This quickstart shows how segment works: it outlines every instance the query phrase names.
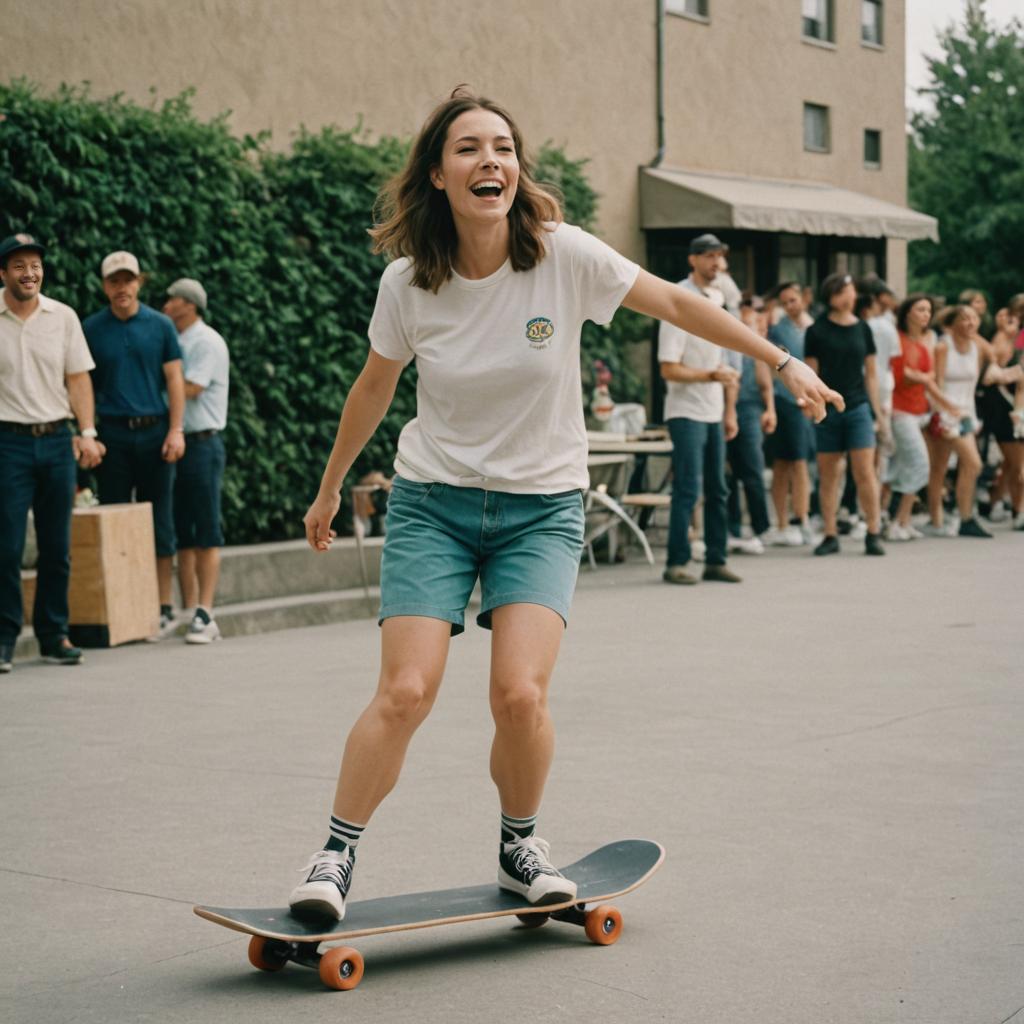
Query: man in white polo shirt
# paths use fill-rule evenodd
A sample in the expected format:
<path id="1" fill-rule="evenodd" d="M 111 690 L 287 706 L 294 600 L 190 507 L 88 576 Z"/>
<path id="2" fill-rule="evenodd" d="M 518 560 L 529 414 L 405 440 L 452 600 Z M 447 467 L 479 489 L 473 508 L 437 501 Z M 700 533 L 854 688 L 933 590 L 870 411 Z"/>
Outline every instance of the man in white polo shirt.
<path id="1" fill-rule="evenodd" d="M 673 444 L 673 485 L 667 563 L 662 579 L 671 584 L 696 584 L 697 578 L 686 570 L 692 556 L 689 534 L 690 520 L 703 488 L 704 510 L 705 567 L 702 578 L 707 581 L 740 582 L 740 578 L 726 567 L 728 491 L 725 476 L 725 442 L 737 433 L 735 399 L 739 374 L 723 362 L 723 350 L 709 341 L 662 322 L 659 329 L 658 354 L 661 376 L 667 383 L 664 413 Z M 691 241 L 688 259 L 692 272 L 680 285 L 724 307 L 723 294 L 712 285 L 727 247 L 713 234 L 704 234 Z"/>
<path id="2" fill-rule="evenodd" d="M 71 666 L 80 663 L 83 653 L 68 640 L 68 587 L 70 568 L 70 526 L 76 486 L 75 460 L 85 469 L 98 465 L 105 451 L 96 439 L 93 392 L 89 372 L 94 366 L 77 314 L 68 306 L 42 295 L 44 246 L 23 232 L 0 241 L 0 430 L 0 673 L 11 671 L 15 644 L 22 626 L 21 561 L 25 543 L 28 510 L 33 508 L 39 556 L 32 624 L 44 660 Z M 74 414 L 81 432 L 73 438 L 67 422 Z"/>
<path id="3" fill-rule="evenodd" d="M 184 607 L 194 609 L 185 640 L 193 644 L 205 644 L 219 638 L 221 632 L 213 616 L 213 602 L 219 574 L 220 548 L 225 544 L 220 521 L 221 485 L 226 460 L 222 432 L 226 426 L 229 380 L 229 352 L 223 337 L 203 320 L 207 309 L 207 294 L 200 281 L 185 277 L 172 283 L 162 311 L 174 321 L 182 353 L 186 400 L 184 418 L 186 450 L 178 465 L 174 486 L 174 520 L 176 533 L 179 583 Z"/>

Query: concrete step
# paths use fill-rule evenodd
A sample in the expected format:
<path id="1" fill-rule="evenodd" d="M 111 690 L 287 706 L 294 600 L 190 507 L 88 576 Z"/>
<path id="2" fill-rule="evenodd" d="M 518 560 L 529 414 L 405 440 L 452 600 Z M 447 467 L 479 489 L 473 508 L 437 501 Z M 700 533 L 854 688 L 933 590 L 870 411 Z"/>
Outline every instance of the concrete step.
<path id="1" fill-rule="evenodd" d="M 363 579 L 358 550 L 354 538 L 342 538 L 335 541 L 328 553 L 313 552 L 304 540 L 288 541 L 255 545 L 228 547 L 222 550 L 221 572 L 217 592 L 217 607 L 280 597 L 352 589 L 363 586 Z M 363 545 L 368 584 L 379 584 L 380 562 L 383 537 L 366 538 Z"/>
<path id="2" fill-rule="evenodd" d="M 371 586 L 368 598 L 363 588 L 357 588 L 296 595 L 219 606 L 214 614 L 223 637 L 243 636 L 303 626 L 318 625 L 376 616 L 379 608 L 379 589 Z M 176 632 L 178 636 L 184 636 L 188 624 L 183 622 Z"/>
<path id="3" fill-rule="evenodd" d="M 383 538 L 366 538 L 363 548 L 370 597 L 364 589 L 359 552 L 354 538 L 337 539 L 327 553 L 314 553 L 303 540 L 223 548 L 215 615 L 223 636 L 228 637 L 303 626 L 374 617 L 379 607 L 379 576 Z M 15 648 L 15 659 L 20 661 L 38 658 L 38 646 L 30 628 L 22 631 Z M 177 632 L 184 634 L 188 624 L 182 623 Z M 32 578 L 35 573 L 25 572 L 22 577 Z"/>

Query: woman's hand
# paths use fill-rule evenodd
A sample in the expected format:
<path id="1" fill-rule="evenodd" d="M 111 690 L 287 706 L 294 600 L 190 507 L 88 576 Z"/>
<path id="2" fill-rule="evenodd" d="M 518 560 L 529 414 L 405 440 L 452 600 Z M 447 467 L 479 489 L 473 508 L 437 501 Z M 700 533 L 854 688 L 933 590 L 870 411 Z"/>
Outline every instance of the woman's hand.
<path id="1" fill-rule="evenodd" d="M 839 412 L 845 410 L 845 401 L 839 393 L 827 387 L 810 367 L 796 358 L 790 358 L 779 374 L 781 381 L 795 398 L 798 406 L 815 422 L 821 422 L 826 416 L 828 404 L 832 404 Z"/>
<path id="2" fill-rule="evenodd" d="M 336 493 L 325 495 L 319 494 L 303 518 L 307 541 L 313 550 L 323 553 L 327 551 L 336 535 L 336 531 L 329 527 L 340 507 L 340 495 Z"/>

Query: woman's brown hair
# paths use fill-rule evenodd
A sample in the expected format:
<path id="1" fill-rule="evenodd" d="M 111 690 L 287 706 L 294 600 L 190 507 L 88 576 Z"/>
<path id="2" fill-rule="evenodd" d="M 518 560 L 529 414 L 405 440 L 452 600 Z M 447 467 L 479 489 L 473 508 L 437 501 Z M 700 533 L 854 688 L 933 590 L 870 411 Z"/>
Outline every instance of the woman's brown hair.
<path id="1" fill-rule="evenodd" d="M 920 301 L 926 301 L 929 305 L 930 322 L 936 319 L 936 308 L 934 300 L 930 295 L 922 292 L 917 292 L 909 295 L 901 302 L 897 310 L 896 317 L 897 327 L 900 332 L 908 333 L 908 316 L 912 308 Z"/>
<path id="2" fill-rule="evenodd" d="M 429 173 L 441 164 L 443 149 L 450 126 L 461 114 L 477 108 L 489 111 L 502 118 L 510 129 L 520 170 L 516 195 L 508 214 L 510 229 L 510 262 L 515 271 L 531 270 L 546 254 L 543 236 L 548 224 L 563 221 L 559 198 L 533 180 L 532 168 L 525 154 L 521 133 L 509 114 L 495 102 L 475 95 L 461 85 L 428 118 L 413 145 L 405 168 L 382 187 L 374 209 L 375 225 L 369 232 L 374 241 L 374 252 L 385 253 L 393 259 L 404 256 L 412 260 L 412 284 L 435 293 L 451 278 L 458 238 L 446 193 L 433 185 Z"/>

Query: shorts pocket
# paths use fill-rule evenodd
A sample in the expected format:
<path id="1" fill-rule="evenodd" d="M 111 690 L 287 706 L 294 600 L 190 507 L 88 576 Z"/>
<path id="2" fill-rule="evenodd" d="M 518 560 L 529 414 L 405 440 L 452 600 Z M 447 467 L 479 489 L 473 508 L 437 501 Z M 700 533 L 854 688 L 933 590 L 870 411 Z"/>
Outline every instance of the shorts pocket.
<path id="1" fill-rule="evenodd" d="M 425 501 L 435 489 L 441 485 L 435 482 L 423 483 L 413 481 L 397 476 L 393 480 L 389 499 L 389 503 L 396 500 L 410 504 L 417 505 Z"/>

